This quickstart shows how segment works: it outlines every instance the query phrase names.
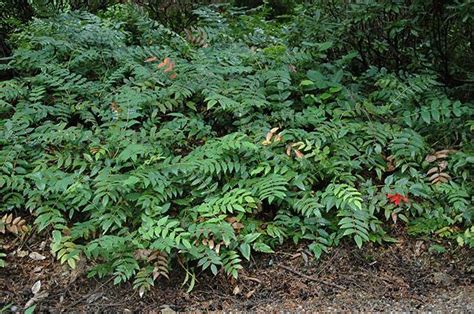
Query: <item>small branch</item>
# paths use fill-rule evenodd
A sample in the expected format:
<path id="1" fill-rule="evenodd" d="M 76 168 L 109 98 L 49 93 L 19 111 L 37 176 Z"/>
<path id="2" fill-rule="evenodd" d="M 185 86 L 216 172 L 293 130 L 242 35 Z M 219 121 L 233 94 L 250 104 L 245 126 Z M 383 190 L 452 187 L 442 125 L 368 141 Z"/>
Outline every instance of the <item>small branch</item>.
<path id="1" fill-rule="evenodd" d="M 241 276 L 243 279 L 253 281 L 259 283 L 257 284 L 261 284 L 262 282 L 262 281 L 258 279 L 253 277 L 249 277 L 244 275 L 241 275 Z"/>
<path id="2" fill-rule="evenodd" d="M 278 267 L 288 271 L 299 276 L 308 280 L 320 283 L 342 290 L 346 290 L 346 288 L 342 286 L 329 282 L 316 278 L 306 275 L 287 266 L 283 265 L 275 265 Z"/>

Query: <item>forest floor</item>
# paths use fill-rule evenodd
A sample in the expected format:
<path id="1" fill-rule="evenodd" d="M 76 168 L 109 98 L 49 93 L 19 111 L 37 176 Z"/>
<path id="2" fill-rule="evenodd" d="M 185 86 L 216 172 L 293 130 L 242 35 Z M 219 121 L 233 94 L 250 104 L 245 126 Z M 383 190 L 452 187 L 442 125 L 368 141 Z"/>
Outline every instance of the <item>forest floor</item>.
<path id="1" fill-rule="evenodd" d="M 34 236 L 8 249 L 7 266 L 0 270 L 0 312 L 21 311 L 26 303 L 37 304 L 36 310 L 54 312 L 82 312 L 138 312 L 206 311 L 211 310 L 268 312 L 273 311 L 404 311 L 408 310 L 474 312 L 474 251 L 454 246 L 441 255 L 428 248 L 434 243 L 427 240 L 399 237 L 396 244 L 380 246 L 366 246 L 360 250 L 348 245 L 335 248 L 319 260 L 309 258 L 303 247 L 285 246 L 274 254 L 258 256 L 247 264 L 237 283 L 233 283 L 221 276 L 214 277 L 204 273 L 198 275 L 198 282 L 190 294 L 181 285 L 184 271 L 178 266 L 174 267 L 175 271 L 170 274 L 170 280 L 163 279 L 147 294 L 140 299 L 137 291 L 132 289 L 131 284 L 113 286 L 111 278 L 102 280 L 88 279 L 80 266 L 77 271 L 71 271 L 57 262 L 48 252 L 48 244 Z M 35 285 L 36 297 L 32 292 L 32 288 L 39 280 L 42 286 Z"/>

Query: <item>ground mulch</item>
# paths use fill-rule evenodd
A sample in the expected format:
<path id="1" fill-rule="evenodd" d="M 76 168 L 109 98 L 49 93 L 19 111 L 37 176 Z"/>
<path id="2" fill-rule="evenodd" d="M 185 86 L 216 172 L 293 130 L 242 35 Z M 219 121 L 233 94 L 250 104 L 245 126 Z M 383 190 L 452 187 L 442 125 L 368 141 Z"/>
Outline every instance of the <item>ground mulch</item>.
<path id="1" fill-rule="evenodd" d="M 49 243 L 36 235 L 26 240 L 2 242 L 7 254 L 7 267 L 0 270 L 0 312 L 23 312 L 25 304 L 36 304 L 36 311 L 47 312 L 147 312 L 198 311 L 249 311 L 266 312 L 286 310 L 293 311 L 406 311 L 410 310 L 456 312 L 474 312 L 474 250 L 444 243 L 448 251 L 441 254 L 429 249 L 434 242 L 427 240 L 399 237 L 398 243 L 389 245 L 368 245 L 360 250 L 349 243 L 333 249 L 319 260 L 314 260 L 303 246 L 285 246 L 274 254 L 256 256 L 248 263 L 237 282 L 230 281 L 223 275 L 213 276 L 207 273 L 198 274 L 198 283 L 190 294 L 182 287 L 183 273 L 178 265 L 170 275 L 170 280 L 161 280 L 154 289 L 142 297 L 128 284 L 114 286 L 110 277 L 100 280 L 86 277 L 85 269 L 89 265 L 79 265 L 79 270 L 72 271 L 61 265 L 49 254 Z M 42 284 L 34 299 L 31 287 L 39 280 Z"/>

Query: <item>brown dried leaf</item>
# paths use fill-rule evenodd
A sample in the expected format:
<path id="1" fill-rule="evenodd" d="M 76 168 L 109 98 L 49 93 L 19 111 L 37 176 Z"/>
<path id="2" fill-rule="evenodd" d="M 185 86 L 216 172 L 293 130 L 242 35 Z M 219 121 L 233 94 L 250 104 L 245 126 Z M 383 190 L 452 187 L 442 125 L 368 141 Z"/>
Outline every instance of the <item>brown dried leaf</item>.
<path id="1" fill-rule="evenodd" d="M 13 218 L 13 214 L 10 213 L 10 214 L 5 215 L 4 218 L 1 219 L 7 224 L 10 224 L 12 222 Z"/>
<path id="2" fill-rule="evenodd" d="M 240 231 L 240 229 L 244 228 L 244 225 L 242 223 L 238 222 L 234 222 L 233 224 L 232 222 L 232 226 L 235 230 Z"/>
<path id="3" fill-rule="evenodd" d="M 164 59 L 161 63 L 157 65 L 158 68 L 162 68 L 163 67 L 168 66 L 171 61 L 171 59 L 167 57 L 167 58 Z"/>
<path id="4" fill-rule="evenodd" d="M 46 257 L 37 252 L 31 252 L 29 255 L 29 257 L 33 260 L 38 261 L 46 259 Z"/>
<path id="5" fill-rule="evenodd" d="M 295 150 L 296 158 L 304 158 L 304 154 L 300 151 L 299 150 Z"/>
<path id="6" fill-rule="evenodd" d="M 95 154 L 100 150 L 100 147 L 91 147 L 90 149 L 90 153 Z"/>
<path id="7" fill-rule="evenodd" d="M 143 286 L 142 285 L 139 289 L 139 294 L 140 298 L 142 298 L 145 292 L 145 287 Z"/>
<path id="8" fill-rule="evenodd" d="M 303 260 L 305 265 L 308 265 L 309 263 L 308 255 L 303 252 L 302 255 Z"/>
<path id="9" fill-rule="evenodd" d="M 110 106 L 112 112 L 116 114 L 121 112 L 122 110 L 119 105 L 115 102 L 112 102 Z"/>
<path id="10" fill-rule="evenodd" d="M 171 60 L 168 64 L 168 65 L 165 70 L 162 71 L 165 73 L 171 72 L 174 69 L 175 63 L 172 61 Z"/>
<path id="11" fill-rule="evenodd" d="M 449 179 L 445 177 L 440 176 L 435 180 L 434 179 L 433 183 L 445 183 L 449 181 Z"/>
<path id="12" fill-rule="evenodd" d="M 387 163 L 387 167 L 386 171 L 389 172 L 393 172 L 396 168 L 394 162 L 394 157 L 395 156 L 391 155 L 386 158 Z"/>
<path id="13" fill-rule="evenodd" d="M 455 150 L 445 149 L 443 150 L 441 150 L 434 153 L 438 159 L 440 159 L 447 158 L 450 153 L 455 152 Z"/>
<path id="14" fill-rule="evenodd" d="M 435 167 L 437 166 L 431 168 L 427 171 L 427 175 L 431 175 L 431 174 L 439 172 L 438 167 Z"/>
<path id="15" fill-rule="evenodd" d="M 265 139 L 266 142 L 270 142 L 273 136 L 273 134 L 271 131 L 267 133 Z"/>
<path id="16" fill-rule="evenodd" d="M 34 273 L 38 273 L 42 271 L 44 267 L 42 266 L 36 266 L 33 270 Z"/>
<path id="17" fill-rule="evenodd" d="M 152 252 L 151 250 L 147 249 L 138 249 L 134 251 L 134 258 L 138 260 L 147 259 L 149 259 Z"/>
<path id="18" fill-rule="evenodd" d="M 24 257 L 28 255 L 28 252 L 23 250 L 17 250 L 16 252 L 16 256 L 20 257 L 20 258 Z"/>
<path id="19" fill-rule="evenodd" d="M 437 157 L 434 155 L 429 155 L 425 158 L 425 162 L 426 161 L 430 163 L 436 161 Z"/>
<path id="20" fill-rule="evenodd" d="M 391 217 L 395 225 L 397 223 L 398 217 L 397 213 L 393 212 L 392 211 Z"/>
<path id="21" fill-rule="evenodd" d="M 241 288 L 237 285 L 236 285 L 233 290 L 233 294 L 236 295 L 240 294 L 241 290 Z"/>
<path id="22" fill-rule="evenodd" d="M 18 233 L 18 229 L 16 225 L 9 225 L 8 227 L 7 225 L 7 230 L 11 232 L 12 233 L 16 234 Z"/>
<path id="23" fill-rule="evenodd" d="M 448 179 L 448 180 L 451 179 L 450 175 L 444 172 L 442 172 L 439 174 L 441 178 L 442 177 Z"/>
<path id="24" fill-rule="evenodd" d="M 447 161 L 444 160 L 438 163 L 438 164 L 440 171 L 442 171 L 446 169 L 448 165 Z"/>
<path id="25" fill-rule="evenodd" d="M 256 289 L 252 289 L 254 290 L 249 291 L 245 296 L 247 299 L 251 298 L 256 291 Z"/>
<path id="26" fill-rule="evenodd" d="M 169 279 L 168 271 L 168 255 L 164 252 L 156 251 L 153 253 L 153 257 L 152 260 L 155 260 L 154 265 L 155 266 L 153 270 L 153 278 L 155 281 L 158 277 L 162 276 L 168 279 Z"/>
<path id="27" fill-rule="evenodd" d="M 226 221 L 231 224 L 238 221 L 237 217 L 228 217 L 227 216 Z"/>
<path id="28" fill-rule="evenodd" d="M 13 220 L 11 224 L 14 225 L 18 225 L 21 220 L 21 217 L 17 217 L 14 219 Z"/>
<path id="29" fill-rule="evenodd" d="M 148 58 L 143 62 L 153 62 L 158 60 L 158 58 L 154 56 Z"/>
<path id="30" fill-rule="evenodd" d="M 437 173 L 433 174 L 433 175 L 429 177 L 429 181 L 432 181 L 438 178 L 439 177 L 439 173 Z"/>
<path id="31" fill-rule="evenodd" d="M 40 292 L 41 286 L 41 282 L 39 279 L 38 282 L 37 280 L 31 288 L 31 292 L 35 295 L 38 294 L 39 290 Z"/>
<path id="32" fill-rule="evenodd" d="M 296 67 L 292 64 L 289 64 L 288 67 L 290 72 L 294 73 L 298 72 L 297 71 Z"/>
<path id="33" fill-rule="evenodd" d="M 448 154 L 446 153 L 442 153 L 438 152 L 436 153 L 435 154 L 436 158 L 439 159 L 444 159 L 448 157 Z"/>

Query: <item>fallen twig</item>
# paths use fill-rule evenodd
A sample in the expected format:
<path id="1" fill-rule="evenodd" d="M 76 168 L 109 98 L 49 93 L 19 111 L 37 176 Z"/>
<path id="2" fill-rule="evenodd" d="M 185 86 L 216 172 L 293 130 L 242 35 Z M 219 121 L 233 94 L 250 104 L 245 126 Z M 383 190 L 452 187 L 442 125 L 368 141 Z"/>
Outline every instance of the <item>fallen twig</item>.
<path id="1" fill-rule="evenodd" d="M 244 275 L 240 276 L 244 279 L 256 282 L 260 284 L 262 283 L 262 281 L 258 279 L 253 277 L 249 277 Z"/>
<path id="2" fill-rule="evenodd" d="M 312 281 L 324 284 L 341 290 L 345 290 L 346 288 L 342 286 L 336 284 L 320 279 L 316 278 L 306 275 L 287 266 L 283 265 L 275 265 L 280 268 L 281 268 L 290 272 L 306 279 Z"/>

